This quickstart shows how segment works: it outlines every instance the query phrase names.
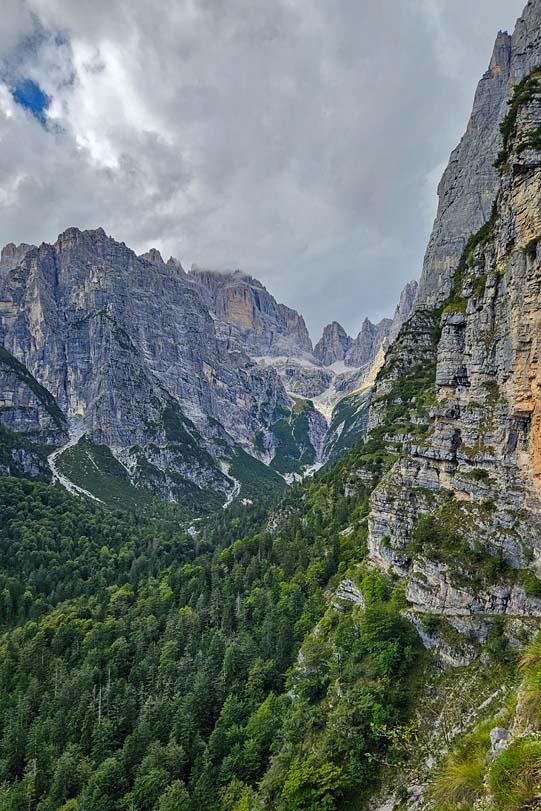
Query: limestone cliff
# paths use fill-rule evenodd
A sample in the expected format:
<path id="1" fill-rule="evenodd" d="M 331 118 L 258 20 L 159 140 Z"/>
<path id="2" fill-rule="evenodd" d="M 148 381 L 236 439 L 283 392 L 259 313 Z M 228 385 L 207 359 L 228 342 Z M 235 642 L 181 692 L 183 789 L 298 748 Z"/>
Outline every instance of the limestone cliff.
<path id="1" fill-rule="evenodd" d="M 321 338 L 314 348 L 314 355 L 317 361 L 323 366 L 329 366 L 338 361 L 343 361 L 346 356 L 351 344 L 351 339 L 347 334 L 341 325 L 338 322 L 334 321 L 325 327 Z"/>
<path id="2" fill-rule="evenodd" d="M 531 0 L 526 6 L 512 36 L 502 32 L 498 33 L 489 67 L 478 86 L 469 123 L 461 142 L 451 154 L 448 166 L 438 187 L 439 207 L 425 258 L 417 299 L 419 306 L 430 306 L 441 303 L 449 294 L 454 273 L 467 239 L 489 219 L 498 184 L 498 173 L 494 164 L 501 145 L 500 125 L 507 112 L 507 101 L 510 97 L 514 86 L 540 64 L 541 32 L 541 8 L 536 0 Z"/>
<path id="3" fill-rule="evenodd" d="M 234 484 L 221 470 L 216 460 L 233 455 L 237 446 L 251 448 L 256 432 L 269 429 L 291 405 L 276 371 L 257 367 L 244 353 L 232 352 L 216 334 L 213 318 L 177 262 L 164 263 L 156 252 L 143 258 L 107 236 L 103 230 L 82 232 L 72 227 L 60 235 L 56 243 L 29 249 L 3 277 L 0 308 L 0 337 L 4 348 L 19 360 L 52 397 L 67 419 L 83 427 L 88 440 L 109 447 L 137 482 L 145 476 L 163 497 L 175 497 L 177 482 L 184 479 L 206 488 L 228 490 Z"/>
<path id="4" fill-rule="evenodd" d="M 28 251 L 35 247 L 35 246 L 24 243 L 19 244 L 18 246 L 13 243 L 8 243 L 2 250 L 0 254 L 0 271 L 7 271 L 17 266 L 18 264 L 24 257 Z"/>
<path id="5" fill-rule="evenodd" d="M 389 335 L 389 342 L 392 343 L 398 335 L 402 327 L 409 319 L 414 311 L 418 287 L 418 282 L 414 280 L 406 284 L 402 291 L 393 317 Z"/>
<path id="6" fill-rule="evenodd" d="M 417 297 L 418 304 L 424 306 L 437 304 L 446 298 L 449 292 L 453 274 L 466 241 L 489 217 L 497 186 L 498 176 L 494 164 L 500 145 L 499 124 L 505 112 L 512 72 L 512 44 L 510 35 L 500 32 L 497 37 L 489 68 L 479 83 L 475 96 L 472 113 L 465 133 L 460 143 L 452 153 L 438 188 L 439 206 L 426 254 Z"/>
<path id="7" fill-rule="evenodd" d="M 67 439 L 67 425 L 64 417 L 50 393 L 40 385 L 24 366 L 2 347 L 0 347 L 0 475 L 25 475 L 49 479 L 50 473 L 47 462 L 47 455 L 57 445 Z"/>
<path id="8" fill-rule="evenodd" d="M 359 367 L 373 364 L 381 348 L 386 349 L 392 325 L 392 319 L 384 319 L 376 324 L 373 324 L 369 319 L 365 319 L 362 324 L 361 329 L 357 337 L 353 340 L 345 357 L 345 362 L 348 366 L 355 367 Z"/>
<path id="9" fill-rule="evenodd" d="M 403 426 L 402 455 L 372 494 L 369 542 L 371 559 L 378 565 L 407 579 L 407 599 L 415 612 L 443 615 L 461 632 L 484 638 L 495 614 L 514 620 L 541 616 L 541 372 L 539 366 L 541 320 L 541 71 L 535 69 L 516 86 L 502 127 L 503 145 L 498 161 L 498 187 L 490 220 L 468 242 L 455 271 L 443 309 L 418 309 L 389 352 L 375 387 L 369 428 L 379 430 L 391 405 L 399 408 L 401 399 L 393 385 L 415 367 L 424 370 L 426 380 L 415 396 L 426 405 L 422 431 Z M 541 10 L 541 2 L 530 3 L 516 31 L 523 32 Z M 438 331 L 424 341 L 418 323 L 423 317 L 439 324 Z"/>
<path id="10" fill-rule="evenodd" d="M 315 360 L 323 366 L 329 366 L 338 361 L 343 361 L 346 366 L 354 368 L 359 368 L 373 365 L 381 351 L 385 352 L 389 346 L 396 338 L 402 326 L 409 318 L 413 312 L 418 286 L 417 281 L 411 281 L 402 290 L 399 301 L 392 319 L 385 318 L 375 324 L 366 317 L 363 322 L 360 331 L 355 339 L 348 336 L 342 326 L 335 321 L 325 327 L 321 338 L 314 350 Z"/>
<path id="11" fill-rule="evenodd" d="M 277 302 L 274 298 L 258 280 L 240 271 L 230 272 L 211 271 L 194 267 L 188 277 L 203 291 L 204 300 L 215 317 L 222 324 L 221 335 L 227 338 L 230 344 L 240 346 L 247 354 L 255 356 L 266 355 L 291 355 L 295 356 L 312 353 L 312 344 L 303 318 L 294 310 Z"/>

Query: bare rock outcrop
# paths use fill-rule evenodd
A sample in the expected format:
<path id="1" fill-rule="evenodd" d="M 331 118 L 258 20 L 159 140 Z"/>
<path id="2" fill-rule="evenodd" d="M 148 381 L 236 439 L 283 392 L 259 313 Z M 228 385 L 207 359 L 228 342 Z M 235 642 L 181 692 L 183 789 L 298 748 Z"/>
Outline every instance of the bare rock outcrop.
<path id="1" fill-rule="evenodd" d="M 329 366 L 333 364 L 337 361 L 344 361 L 352 341 L 343 328 L 338 322 L 334 321 L 325 327 L 321 338 L 314 348 L 314 355 L 317 361 L 323 366 Z"/>
<path id="2" fill-rule="evenodd" d="M 312 355 L 312 344 L 303 318 L 295 311 L 283 304 L 278 303 L 262 284 L 256 279 L 238 270 L 233 272 L 205 270 L 194 266 L 189 275 L 189 279 L 200 288 L 203 294 L 203 299 L 214 316 L 223 325 L 222 335 L 226 335 L 229 341 L 234 342 L 248 354 L 253 356 L 268 355 Z"/>

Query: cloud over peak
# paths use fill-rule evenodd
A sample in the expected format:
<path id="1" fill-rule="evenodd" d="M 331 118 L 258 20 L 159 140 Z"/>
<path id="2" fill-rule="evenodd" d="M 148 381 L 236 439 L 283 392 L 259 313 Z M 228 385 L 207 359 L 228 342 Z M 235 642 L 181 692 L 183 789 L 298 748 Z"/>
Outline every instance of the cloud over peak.
<path id="1" fill-rule="evenodd" d="M 49 240 L 70 225 L 103 228 L 141 253 L 152 246 L 189 264 L 237 267 L 260 278 L 278 298 L 304 312 L 314 332 L 336 317 L 352 332 L 366 313 L 374 318 L 391 311 L 405 281 L 419 275 L 427 233 L 435 208 L 434 192 L 441 166 L 465 126 L 476 81 L 487 65 L 496 30 L 511 25 L 521 9 L 522 0 L 478 0 L 474 21 L 467 0 L 400 0 L 388 7 L 375 0 L 335 4 L 322 0 L 253 2 L 248 0 L 170 0 L 157 6 L 144 0 L 96 0 L 91 4 L 59 0 L 6 0 L 0 43 L 0 243 Z M 27 88 L 26 100 L 16 88 Z"/>

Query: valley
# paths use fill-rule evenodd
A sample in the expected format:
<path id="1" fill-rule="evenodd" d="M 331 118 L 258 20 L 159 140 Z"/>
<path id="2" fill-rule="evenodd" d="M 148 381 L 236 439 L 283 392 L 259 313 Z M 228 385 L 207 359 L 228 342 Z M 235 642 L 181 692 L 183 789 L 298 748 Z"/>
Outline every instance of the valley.
<path id="1" fill-rule="evenodd" d="M 512 34 L 498 32 L 490 62 L 477 87 L 470 119 L 438 186 L 439 205 L 419 281 L 407 283 L 391 316 L 373 324 L 359 308 L 359 333 L 353 338 L 333 319 L 314 346 L 302 315 L 277 301 L 261 282 L 244 271 L 190 269 L 153 249 L 139 255 L 101 229 L 67 228 L 52 244 L 7 244 L 0 262 L 0 807 L 9 811 L 529 811 L 541 808 L 541 384 L 541 0 L 529 0 Z"/>

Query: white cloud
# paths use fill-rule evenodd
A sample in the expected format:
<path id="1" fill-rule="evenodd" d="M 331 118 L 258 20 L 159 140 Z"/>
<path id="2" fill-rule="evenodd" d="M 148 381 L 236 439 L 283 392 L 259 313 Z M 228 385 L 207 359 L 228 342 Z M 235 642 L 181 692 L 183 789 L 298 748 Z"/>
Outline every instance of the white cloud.
<path id="1" fill-rule="evenodd" d="M 260 277 L 278 297 L 304 311 L 313 330 L 335 317 L 353 331 L 365 314 L 376 316 L 391 311 L 403 282 L 419 274 L 430 221 L 435 210 L 435 174 L 464 129 L 477 80 L 487 65 L 495 33 L 521 11 L 522 0 L 478 0 L 474 16 L 467 0 L 401 0 L 386 5 L 377 0 L 297 0 L 168 0 L 158 6 L 149 0 L 93 0 L 92 4 L 65 0 L 6 0 L 0 47 L 6 83 L 19 75 L 34 79 L 51 96 L 49 132 L 20 108 L 15 109 L 5 86 L 0 86 L 0 241 L 50 241 L 67 226 L 102 227 L 139 251 L 155 246 L 187 263 L 238 266 Z"/>

